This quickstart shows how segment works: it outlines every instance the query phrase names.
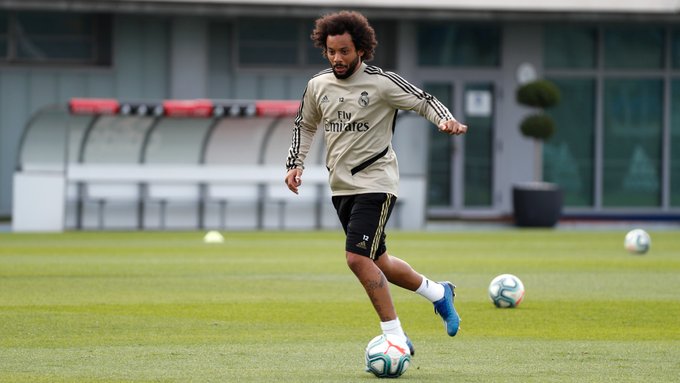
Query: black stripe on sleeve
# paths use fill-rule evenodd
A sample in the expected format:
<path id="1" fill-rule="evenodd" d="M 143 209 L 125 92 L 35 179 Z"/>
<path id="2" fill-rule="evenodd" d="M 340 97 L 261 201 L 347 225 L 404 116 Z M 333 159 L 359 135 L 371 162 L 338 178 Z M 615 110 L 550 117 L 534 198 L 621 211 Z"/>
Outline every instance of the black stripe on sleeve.
<path id="1" fill-rule="evenodd" d="M 432 95 L 416 87 L 399 75 L 393 72 L 385 72 L 380 68 L 373 66 L 367 66 L 365 73 L 383 76 L 391 81 L 406 93 L 413 95 L 417 98 L 422 100 L 423 99 L 427 100 L 428 105 L 435 110 L 436 114 L 443 120 L 451 120 L 453 117 L 446 107 Z"/>
<path id="2" fill-rule="evenodd" d="M 292 142 L 290 147 L 286 164 L 286 168 L 289 170 L 295 168 L 297 162 L 300 149 L 300 127 L 302 120 L 302 111 L 303 109 L 305 96 L 307 92 L 307 86 L 303 93 L 298 111 L 294 120 L 294 124 L 292 136 Z"/>

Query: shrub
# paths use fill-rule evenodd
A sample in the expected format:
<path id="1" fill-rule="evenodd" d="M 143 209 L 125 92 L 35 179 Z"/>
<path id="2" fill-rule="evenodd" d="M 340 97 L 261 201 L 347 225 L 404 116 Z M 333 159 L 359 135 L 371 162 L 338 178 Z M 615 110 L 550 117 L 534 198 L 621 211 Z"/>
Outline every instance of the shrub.
<path id="1" fill-rule="evenodd" d="M 552 118 L 544 113 L 543 109 L 551 107 L 557 104 L 560 99 L 560 92 L 556 85 L 547 80 L 541 79 L 524 84 L 517 89 L 516 98 L 520 104 L 531 107 L 540 108 L 541 112 L 526 117 L 520 124 L 520 130 L 525 136 L 540 140 L 546 140 L 554 134 L 556 127 Z"/>
<path id="2" fill-rule="evenodd" d="M 557 104 L 560 100 L 560 92 L 556 85 L 547 80 L 537 80 L 525 84 L 518 88 L 516 98 L 519 103 L 526 106 L 541 108 L 543 109 L 551 107 Z"/>
<path id="3" fill-rule="evenodd" d="M 540 140 L 546 140 L 554 134 L 555 130 L 555 124 L 553 120 L 550 116 L 540 113 L 542 114 L 534 114 L 527 117 L 523 120 L 520 126 L 521 132 L 526 136 Z"/>

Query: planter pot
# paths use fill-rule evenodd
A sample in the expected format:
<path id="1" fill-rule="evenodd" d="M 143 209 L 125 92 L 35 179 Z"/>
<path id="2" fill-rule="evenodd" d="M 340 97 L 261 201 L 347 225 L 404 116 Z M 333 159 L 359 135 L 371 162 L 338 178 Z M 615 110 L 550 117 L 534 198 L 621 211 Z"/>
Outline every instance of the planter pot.
<path id="1" fill-rule="evenodd" d="M 513 186 L 513 204 L 515 224 L 521 227 L 552 227 L 556 225 L 562 213 L 563 197 L 563 193 L 557 184 L 538 182 L 521 184 Z"/>

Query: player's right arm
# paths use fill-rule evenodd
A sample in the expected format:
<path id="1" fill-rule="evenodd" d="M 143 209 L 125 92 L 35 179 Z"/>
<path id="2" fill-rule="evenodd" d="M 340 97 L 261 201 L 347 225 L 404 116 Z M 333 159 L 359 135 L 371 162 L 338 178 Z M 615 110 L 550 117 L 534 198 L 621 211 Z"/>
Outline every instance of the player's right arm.
<path id="1" fill-rule="evenodd" d="M 289 169 L 286 175 L 284 182 L 285 182 L 287 186 L 293 193 L 298 194 L 298 189 L 302 182 L 302 169 L 300 168 Z"/>
<path id="2" fill-rule="evenodd" d="M 304 161 L 309 151 L 320 120 L 320 114 L 310 82 L 304 92 L 297 114 L 295 118 L 291 143 L 286 161 L 286 165 L 287 173 L 284 181 L 290 190 L 297 194 L 298 188 L 302 182 L 302 174 L 304 167 Z"/>

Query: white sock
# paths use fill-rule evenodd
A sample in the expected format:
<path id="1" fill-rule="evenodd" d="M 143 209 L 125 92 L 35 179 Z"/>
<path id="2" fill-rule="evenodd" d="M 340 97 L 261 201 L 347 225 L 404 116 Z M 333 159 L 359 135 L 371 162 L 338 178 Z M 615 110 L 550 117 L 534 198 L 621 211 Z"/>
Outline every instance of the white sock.
<path id="1" fill-rule="evenodd" d="M 443 298 L 445 293 L 444 286 L 436 282 L 434 282 L 423 276 L 423 280 L 420 287 L 414 292 L 424 297 L 433 303 Z"/>
<path id="2" fill-rule="evenodd" d="M 380 324 L 383 334 L 391 334 L 399 336 L 406 340 L 406 337 L 401 325 L 399 318 L 385 322 L 381 322 Z"/>

